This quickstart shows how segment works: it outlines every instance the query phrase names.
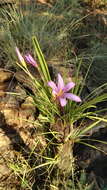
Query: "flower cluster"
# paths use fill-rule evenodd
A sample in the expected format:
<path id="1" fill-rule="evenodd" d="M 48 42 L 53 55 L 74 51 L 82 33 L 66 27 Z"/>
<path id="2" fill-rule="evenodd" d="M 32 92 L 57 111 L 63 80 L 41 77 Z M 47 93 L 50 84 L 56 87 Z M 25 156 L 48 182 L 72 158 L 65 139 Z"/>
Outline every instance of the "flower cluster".
<path id="1" fill-rule="evenodd" d="M 25 61 L 30 64 L 34 66 L 35 67 L 37 67 L 38 66 L 36 61 L 35 60 L 31 55 L 31 54 L 28 53 L 23 56 L 21 54 L 18 48 L 16 47 L 15 49 L 18 57 L 21 63 L 22 62 L 23 63 Z"/>
<path id="2" fill-rule="evenodd" d="M 69 92 L 75 85 L 75 83 L 73 82 L 69 82 L 69 83 L 65 85 L 63 79 L 59 73 L 58 76 L 58 82 L 56 85 L 53 81 L 49 81 L 48 84 L 48 86 L 52 88 L 52 93 L 56 101 L 57 100 L 59 101 L 61 106 L 64 107 L 67 103 L 67 99 L 73 100 L 73 101 L 77 102 L 81 102 L 81 101 L 80 97 L 72 93 L 69 93 Z M 34 66 L 34 67 L 38 67 L 38 66 L 35 60 L 34 59 L 29 53 L 23 56 L 21 54 L 18 48 L 16 46 L 16 52 L 19 59 L 22 63 L 26 61 L 28 63 Z"/>

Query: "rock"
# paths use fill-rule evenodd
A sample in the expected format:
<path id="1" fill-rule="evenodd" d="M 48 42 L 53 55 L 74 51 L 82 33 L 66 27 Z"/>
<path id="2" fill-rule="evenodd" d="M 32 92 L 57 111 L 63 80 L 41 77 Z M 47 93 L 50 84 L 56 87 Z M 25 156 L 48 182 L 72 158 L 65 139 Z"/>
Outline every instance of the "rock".
<path id="1" fill-rule="evenodd" d="M 26 109 L 30 110 L 28 109 L 32 110 L 35 110 L 34 102 L 32 97 L 30 96 L 28 96 L 25 100 L 25 102 L 21 104 L 21 108 L 24 110 L 28 110 Z"/>
<path id="2" fill-rule="evenodd" d="M 14 85 L 13 79 L 12 81 L 13 73 L 2 69 L 0 69 L 0 97 L 2 97 L 6 95 L 6 92 L 12 91 L 10 90 L 14 87 L 13 83 Z"/>
<path id="3" fill-rule="evenodd" d="M 12 72 L 6 71 L 2 69 L 0 69 L 0 84 L 4 83 L 4 82 L 8 81 L 12 78 L 13 74 Z"/>

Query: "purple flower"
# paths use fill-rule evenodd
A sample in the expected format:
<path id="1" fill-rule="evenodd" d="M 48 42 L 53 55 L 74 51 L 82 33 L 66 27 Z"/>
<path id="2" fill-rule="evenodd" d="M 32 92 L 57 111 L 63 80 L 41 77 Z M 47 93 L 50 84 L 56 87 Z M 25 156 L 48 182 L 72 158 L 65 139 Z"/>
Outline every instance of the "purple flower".
<path id="1" fill-rule="evenodd" d="M 81 102 L 81 101 L 80 97 L 75 95 L 71 93 L 69 93 L 67 92 L 75 86 L 75 83 L 73 82 L 69 82 L 68 84 L 64 85 L 64 83 L 63 79 L 59 73 L 58 75 L 58 81 L 57 86 L 53 81 L 49 81 L 48 84 L 48 86 L 52 88 L 52 93 L 55 98 L 55 99 L 59 100 L 60 103 L 63 108 L 67 103 L 67 100 L 65 99 L 69 99 L 72 100 L 76 102 Z"/>
<path id="2" fill-rule="evenodd" d="M 27 63 L 29 63 L 36 67 L 38 66 L 37 63 L 32 56 L 28 53 L 29 54 L 27 54 L 24 56 Z"/>

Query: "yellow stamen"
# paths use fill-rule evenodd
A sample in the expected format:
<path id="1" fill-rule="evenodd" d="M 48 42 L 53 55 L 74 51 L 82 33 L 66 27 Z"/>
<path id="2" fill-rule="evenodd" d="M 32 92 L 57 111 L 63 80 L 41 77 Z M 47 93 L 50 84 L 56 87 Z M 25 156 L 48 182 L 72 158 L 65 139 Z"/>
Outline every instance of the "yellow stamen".
<path id="1" fill-rule="evenodd" d="M 57 95 L 57 97 L 64 95 L 63 94 L 63 92 L 61 88 Z"/>

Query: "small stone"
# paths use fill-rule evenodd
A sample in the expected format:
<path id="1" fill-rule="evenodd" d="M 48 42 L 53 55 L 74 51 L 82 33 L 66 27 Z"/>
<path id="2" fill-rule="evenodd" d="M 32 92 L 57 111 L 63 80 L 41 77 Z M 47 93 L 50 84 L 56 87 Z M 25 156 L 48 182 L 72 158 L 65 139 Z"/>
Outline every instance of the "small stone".
<path id="1" fill-rule="evenodd" d="M 27 109 L 31 109 L 35 110 L 35 107 L 33 103 L 34 102 L 32 97 L 30 96 L 28 96 L 25 101 L 25 102 L 21 104 L 21 108 L 24 110 Z"/>

